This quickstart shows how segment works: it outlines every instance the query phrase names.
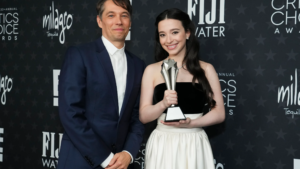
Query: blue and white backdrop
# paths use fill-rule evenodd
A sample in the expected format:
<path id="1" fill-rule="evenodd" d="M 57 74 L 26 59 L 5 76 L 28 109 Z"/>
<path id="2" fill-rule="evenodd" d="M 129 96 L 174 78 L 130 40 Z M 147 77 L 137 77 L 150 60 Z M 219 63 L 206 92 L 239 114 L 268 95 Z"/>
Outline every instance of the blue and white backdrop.
<path id="1" fill-rule="evenodd" d="M 132 0 L 133 9 L 132 24 L 131 30 L 126 42 L 127 48 L 149 64 L 154 62 L 154 22 L 157 15 L 165 9 L 175 7 L 187 12 L 197 27 L 196 34 L 201 44 L 201 59 L 214 65 L 218 73 L 222 89 L 226 111 L 226 121 L 222 124 L 206 128 L 214 152 L 216 169 L 300 169 L 300 89 L 299 84 L 300 66 L 300 0 L 268 0 L 264 1 L 254 0 L 231 1 L 227 0 Z M 56 168 L 58 156 L 63 130 L 58 117 L 57 99 L 58 95 L 57 88 L 59 72 L 66 49 L 70 46 L 92 41 L 101 36 L 101 30 L 97 27 L 95 5 L 97 0 L 0 0 L 0 153 L 0 169 Z M 143 144 L 135 161 L 135 168 L 143 169 L 145 144 Z M 146 127 L 145 143 L 154 125 L 150 123 Z"/>

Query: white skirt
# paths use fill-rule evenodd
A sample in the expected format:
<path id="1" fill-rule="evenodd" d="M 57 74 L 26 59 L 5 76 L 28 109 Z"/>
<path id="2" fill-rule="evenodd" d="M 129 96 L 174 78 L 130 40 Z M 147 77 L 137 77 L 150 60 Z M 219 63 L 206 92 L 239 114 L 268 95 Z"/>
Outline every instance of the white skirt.
<path id="1" fill-rule="evenodd" d="M 211 147 L 207 136 L 205 132 L 202 128 L 180 128 L 169 126 L 164 125 L 159 122 L 165 118 L 164 112 L 158 119 L 158 124 L 156 128 L 151 134 L 149 138 L 146 146 L 145 163 L 145 169 L 215 169 L 213 156 Z M 198 114 L 184 114 L 191 119 L 195 119 L 202 116 L 202 112 Z"/>

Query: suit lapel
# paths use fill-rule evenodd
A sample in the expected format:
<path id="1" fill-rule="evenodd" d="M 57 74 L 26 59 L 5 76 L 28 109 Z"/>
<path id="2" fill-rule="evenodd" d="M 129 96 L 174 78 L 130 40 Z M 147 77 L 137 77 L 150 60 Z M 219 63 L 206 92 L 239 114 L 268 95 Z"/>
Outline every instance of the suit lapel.
<path id="1" fill-rule="evenodd" d="M 114 103 L 118 111 L 118 105 L 117 90 L 115 78 L 111 61 L 110 57 L 100 37 L 96 42 L 97 44 L 97 51 L 96 51 L 98 56 L 97 56 L 100 62 L 101 66 L 104 70 L 105 71 L 109 82 L 112 89 L 112 95 Z"/>
<path id="2" fill-rule="evenodd" d="M 121 119 L 122 115 L 123 115 L 131 93 L 133 86 L 134 78 L 135 74 L 134 69 L 134 63 L 133 59 L 128 52 L 125 51 L 127 60 L 127 70 L 126 87 L 125 94 L 122 106 L 119 120 Z"/>

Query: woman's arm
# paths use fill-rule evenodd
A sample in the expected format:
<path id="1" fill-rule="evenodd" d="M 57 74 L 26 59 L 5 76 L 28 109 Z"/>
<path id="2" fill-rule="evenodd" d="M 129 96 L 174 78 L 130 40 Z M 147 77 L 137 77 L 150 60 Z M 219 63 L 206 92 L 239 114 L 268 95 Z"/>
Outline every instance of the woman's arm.
<path id="1" fill-rule="evenodd" d="M 160 122 L 166 125 L 178 127 L 193 128 L 209 126 L 223 122 L 225 119 L 225 111 L 221 89 L 220 84 L 217 73 L 212 65 L 207 63 L 202 63 L 204 64 L 200 67 L 204 67 L 205 73 L 213 92 L 214 93 L 213 98 L 216 102 L 216 103 L 215 107 L 211 109 L 212 110 L 202 117 L 200 117 L 196 119 L 190 120 L 192 119 L 188 118 L 185 120 L 181 120 L 178 122 L 166 122 L 162 121 Z"/>
<path id="2" fill-rule="evenodd" d="M 214 93 L 213 98 L 216 102 L 216 103 L 215 107 L 211 109 L 212 110 L 202 117 L 192 120 L 191 119 L 190 127 L 202 127 L 209 126 L 223 122 L 225 119 L 225 111 L 222 93 L 221 90 L 221 88 L 218 76 L 214 68 L 211 64 L 206 63 L 205 69 L 205 73 L 213 92 Z"/>
<path id="3" fill-rule="evenodd" d="M 150 122 L 156 119 L 162 114 L 164 110 L 172 104 L 177 104 L 177 93 L 174 91 L 170 90 L 166 90 L 165 92 L 164 99 L 153 106 L 153 98 L 154 88 L 155 72 L 160 69 L 156 67 L 158 66 L 154 64 L 148 66 L 147 67 L 144 72 L 142 80 L 141 91 L 140 104 L 139 113 L 140 111 L 139 117 L 140 121 L 145 124 L 146 123 Z"/>

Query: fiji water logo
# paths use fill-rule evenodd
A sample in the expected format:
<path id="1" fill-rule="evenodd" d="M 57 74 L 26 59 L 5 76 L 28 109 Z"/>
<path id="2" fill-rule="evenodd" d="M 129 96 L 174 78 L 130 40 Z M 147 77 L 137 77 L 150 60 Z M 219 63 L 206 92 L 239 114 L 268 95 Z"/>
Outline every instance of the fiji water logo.
<path id="1" fill-rule="evenodd" d="M 43 131 L 42 134 L 43 134 L 42 151 L 42 163 L 43 167 L 50 168 L 56 168 L 57 166 L 59 155 L 60 148 L 61 146 L 61 142 L 63 135 L 62 133 L 57 133 L 53 132 Z"/>
<path id="2" fill-rule="evenodd" d="M 187 0 L 188 6 L 188 12 L 187 12 L 191 19 L 192 20 L 197 22 L 198 24 L 195 34 L 198 37 L 225 37 L 225 27 L 223 26 L 226 22 L 225 21 L 225 0 L 209 0 L 211 1 L 205 0 Z M 209 7 L 206 3 L 207 1 L 209 6 L 210 3 L 210 9 L 209 8 L 207 13 L 205 7 Z"/>
<path id="3" fill-rule="evenodd" d="M 6 104 L 6 94 L 10 92 L 12 90 L 13 86 L 13 80 L 6 75 L 5 77 L 1 77 L 1 74 L 0 77 L 0 88 L 1 100 L 1 104 L 4 105 Z"/>
<path id="4" fill-rule="evenodd" d="M 292 117 L 293 119 L 295 115 L 300 115 L 300 108 L 295 110 L 290 110 L 289 106 L 300 106 L 300 92 L 298 92 L 298 84 L 297 73 L 297 69 L 295 69 L 295 76 L 291 75 L 290 78 L 291 83 L 289 86 L 285 87 L 284 86 L 278 87 L 278 97 L 277 101 L 278 103 L 282 102 L 286 102 L 286 108 L 284 108 L 284 110 L 286 115 L 292 115 Z"/>
<path id="5" fill-rule="evenodd" d="M 4 140 L 3 136 L 4 132 L 4 128 L 0 128 L 0 143 L 2 143 L 2 145 L 1 146 L 3 145 Z M 1 147 L 0 148 L 0 162 L 3 162 L 3 147 Z"/>
<path id="6" fill-rule="evenodd" d="M 52 0 L 52 6 L 50 6 L 50 14 L 43 17 L 43 28 L 47 28 L 47 36 L 52 38 L 55 37 L 59 36 L 59 42 L 62 44 L 64 44 L 65 40 L 65 34 L 66 28 L 68 31 L 71 27 L 73 22 L 73 16 L 70 14 L 69 14 L 66 12 L 60 14 L 58 10 L 54 8 L 54 3 Z"/>

